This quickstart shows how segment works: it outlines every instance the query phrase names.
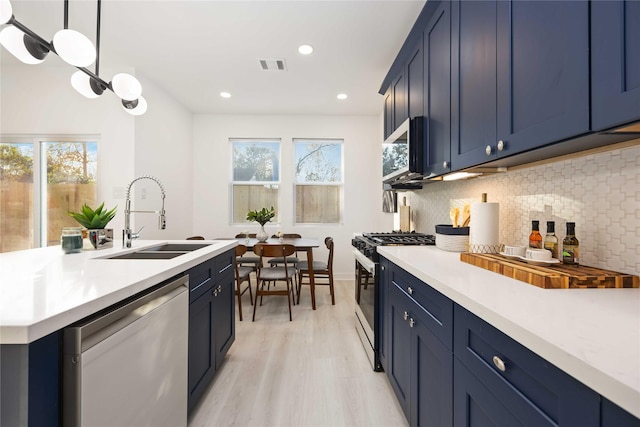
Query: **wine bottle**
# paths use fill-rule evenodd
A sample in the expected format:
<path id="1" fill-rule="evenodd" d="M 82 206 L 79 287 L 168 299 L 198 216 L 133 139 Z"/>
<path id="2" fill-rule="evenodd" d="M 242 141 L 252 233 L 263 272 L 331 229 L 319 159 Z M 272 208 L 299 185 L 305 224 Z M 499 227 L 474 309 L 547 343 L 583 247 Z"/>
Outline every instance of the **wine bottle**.
<path id="1" fill-rule="evenodd" d="M 563 240 L 562 259 L 564 264 L 569 265 L 579 265 L 579 242 L 575 235 L 575 222 L 567 222 L 566 225 L 567 229 L 566 236 Z"/>
<path id="2" fill-rule="evenodd" d="M 542 249 L 542 237 L 540 233 L 539 232 L 539 221 L 533 219 L 532 224 L 532 229 L 531 233 L 529 237 L 529 247 L 532 248 Z"/>
<path id="3" fill-rule="evenodd" d="M 544 248 L 552 252 L 552 258 L 557 259 L 558 257 L 558 239 L 555 233 L 555 225 L 554 221 L 547 221 L 547 227 L 546 234 L 544 240 Z"/>

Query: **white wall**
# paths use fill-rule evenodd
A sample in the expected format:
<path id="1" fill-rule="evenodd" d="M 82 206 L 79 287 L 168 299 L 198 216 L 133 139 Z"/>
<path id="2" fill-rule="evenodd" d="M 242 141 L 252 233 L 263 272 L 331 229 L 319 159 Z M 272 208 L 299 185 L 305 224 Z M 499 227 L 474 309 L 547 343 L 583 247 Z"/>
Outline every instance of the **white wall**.
<path id="1" fill-rule="evenodd" d="M 299 233 L 306 237 L 318 238 L 322 241 L 326 236 L 333 236 L 335 243 L 334 273 L 339 279 L 353 279 L 353 257 L 351 253 L 351 239 L 354 232 L 391 230 L 393 215 L 382 213 L 381 168 L 381 139 L 380 118 L 376 116 L 266 116 L 195 115 L 194 122 L 193 180 L 194 184 L 193 234 L 203 235 L 208 238 L 231 237 L 243 230 L 258 230 L 259 224 L 231 225 L 230 220 L 230 203 L 231 155 L 229 138 L 239 137 L 254 138 L 280 138 L 282 142 L 282 158 L 280 199 L 279 224 L 266 224 L 267 232 L 271 234 L 279 230 Z M 344 222 L 338 225 L 293 225 L 294 214 L 292 172 L 293 159 L 292 138 L 344 138 L 345 186 Z M 318 249 L 314 256 L 325 259 L 326 249 Z"/>
<path id="2" fill-rule="evenodd" d="M 98 165 L 98 200 L 104 200 L 107 207 L 118 206 L 118 213 L 110 224 L 119 240 L 124 223 L 124 196 L 117 197 L 117 189 L 122 191 L 133 178 L 142 174 L 156 175 L 166 185 L 167 197 L 168 229 L 160 236 L 156 226 L 155 218 L 149 218 L 154 223 L 146 227 L 142 234 L 143 238 L 180 238 L 191 230 L 191 173 L 191 114 L 156 85 L 142 78 L 143 94 L 150 105 L 146 114 L 137 118 L 125 112 L 117 96 L 107 90 L 99 99 L 88 99 L 77 93 L 70 85 L 70 77 L 75 68 L 65 65 L 61 66 L 51 65 L 30 66 L 19 65 L 2 66 L 0 78 L 0 133 L 4 136 L 18 135 L 27 136 L 57 136 L 91 135 L 99 137 Z M 110 69 L 105 67 L 101 71 L 101 76 L 110 76 L 117 72 L 134 72 L 125 68 Z M 133 220 L 140 223 L 148 218 L 134 216 Z M 150 190 L 149 201 L 159 200 Z M 143 207 L 134 202 L 134 209 Z M 154 209 L 158 209 L 159 203 L 155 202 Z"/>

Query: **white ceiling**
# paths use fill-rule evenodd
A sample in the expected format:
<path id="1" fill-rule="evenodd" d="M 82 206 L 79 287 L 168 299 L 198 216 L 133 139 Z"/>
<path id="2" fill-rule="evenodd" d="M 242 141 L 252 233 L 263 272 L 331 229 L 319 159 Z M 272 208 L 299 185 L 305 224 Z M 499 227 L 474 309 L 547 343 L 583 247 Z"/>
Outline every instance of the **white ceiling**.
<path id="1" fill-rule="evenodd" d="M 133 68 L 141 81 L 150 80 L 160 86 L 194 113 L 241 114 L 381 114 L 383 98 L 377 93 L 384 77 L 424 4 L 425 0 L 333 1 L 211 1 L 102 0 L 100 69 L 113 68 L 110 63 Z M 51 40 L 55 32 L 63 27 L 63 0 L 12 0 L 15 18 L 47 40 Z M 95 41 L 96 23 L 96 0 L 74 0 L 69 4 L 69 28 L 76 29 Z M 258 59 L 281 58 L 286 61 L 287 71 L 261 71 Z M 310 44 L 316 49 L 311 56 L 301 56 L 296 49 L 302 43 Z M 2 64 L 21 64 L 2 48 Z M 63 64 L 57 56 L 50 54 L 45 63 L 34 67 Z M 343 92 L 350 96 L 344 101 L 337 100 L 336 95 Z M 218 95 L 224 90 L 233 96 L 225 100 Z M 99 74 L 107 82 L 113 76 Z"/>

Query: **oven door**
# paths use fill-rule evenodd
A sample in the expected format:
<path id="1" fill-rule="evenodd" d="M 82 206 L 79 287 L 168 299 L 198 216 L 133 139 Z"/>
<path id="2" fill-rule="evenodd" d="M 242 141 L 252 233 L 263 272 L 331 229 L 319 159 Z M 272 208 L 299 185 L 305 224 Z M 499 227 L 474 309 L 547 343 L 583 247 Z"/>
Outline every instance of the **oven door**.
<path id="1" fill-rule="evenodd" d="M 374 370 L 381 370 L 377 350 L 378 346 L 375 330 L 378 323 L 376 318 L 377 314 L 378 294 L 378 289 L 377 271 L 378 265 L 369 259 L 356 249 L 354 249 L 355 265 L 355 300 L 356 328 L 371 364 Z"/>

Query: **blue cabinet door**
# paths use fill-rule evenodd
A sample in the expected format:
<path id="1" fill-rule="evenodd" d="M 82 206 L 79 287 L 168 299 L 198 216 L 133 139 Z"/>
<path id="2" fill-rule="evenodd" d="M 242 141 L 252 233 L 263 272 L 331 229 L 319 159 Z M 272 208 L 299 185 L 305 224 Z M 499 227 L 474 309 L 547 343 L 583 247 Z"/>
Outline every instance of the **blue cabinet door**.
<path id="1" fill-rule="evenodd" d="M 412 118 L 423 116 L 424 82 L 423 47 L 423 41 L 421 36 L 407 62 L 405 73 L 406 75 L 406 93 L 407 117 Z"/>
<path id="2" fill-rule="evenodd" d="M 424 316 L 427 314 L 419 309 L 411 312 L 410 326 L 412 330 L 411 341 L 411 362 L 410 425 L 424 427 L 429 426 L 438 427 L 451 426 L 453 422 L 453 353 L 428 328 Z"/>
<path id="3" fill-rule="evenodd" d="M 387 374 L 393 389 L 407 419 L 410 419 L 410 403 L 411 367 L 411 329 L 408 323 L 408 311 L 406 294 L 395 285 L 389 286 L 389 314 L 387 318 L 389 323 L 388 327 L 390 344 L 389 346 Z"/>
<path id="4" fill-rule="evenodd" d="M 216 370 L 215 351 L 215 334 L 213 325 L 214 311 L 213 292 L 214 286 L 210 286 L 203 294 L 190 304 L 189 309 L 189 324 L 188 381 L 189 394 L 188 399 L 188 408 L 190 412 L 193 409 L 204 393 L 214 376 Z"/>
<path id="5" fill-rule="evenodd" d="M 385 93 L 384 98 L 384 139 L 388 138 L 394 130 L 393 123 L 393 102 L 392 89 L 390 86 Z"/>
<path id="6" fill-rule="evenodd" d="M 452 168 L 458 170 L 554 143 L 587 133 L 589 128 L 589 4 L 586 0 L 538 1 L 462 1 L 452 2 Z"/>
<path id="7" fill-rule="evenodd" d="M 497 108 L 497 140 L 504 142 L 498 146 L 495 140 L 490 144 L 500 158 L 584 134 L 589 131 L 589 2 L 585 0 L 561 0 L 557 1 L 498 1 L 497 6 Z M 640 81 L 640 75 L 635 77 Z"/>
<path id="8" fill-rule="evenodd" d="M 426 176 L 438 176 L 451 171 L 451 12 L 451 4 L 448 0 L 441 3 L 427 25 L 423 35 L 424 43 L 424 111 L 428 119 L 425 131 L 425 148 L 424 171 Z"/>
<path id="9" fill-rule="evenodd" d="M 393 115 L 392 132 L 408 118 L 407 112 L 406 79 L 403 73 L 400 73 L 392 83 L 393 109 Z"/>
<path id="10" fill-rule="evenodd" d="M 603 397 L 602 402 L 601 427 L 640 427 L 640 419 L 635 417 L 631 414 L 613 403 L 607 399 Z"/>
<path id="11" fill-rule="evenodd" d="M 497 26 L 497 1 L 456 1 L 451 3 L 452 11 L 452 24 L 451 65 L 452 69 L 451 98 L 452 125 L 451 130 L 451 161 L 453 169 L 457 170 L 482 163 L 495 158 L 495 153 L 485 154 L 485 148 L 496 145 L 497 101 L 497 55 L 496 48 Z"/>
<path id="12" fill-rule="evenodd" d="M 638 44 L 640 39 L 640 2 L 633 0 L 627 1 L 616 0 L 612 1 L 591 1 L 591 40 L 592 44 L 591 59 L 592 80 L 591 84 L 592 94 L 592 129 L 596 131 L 609 128 L 640 119 L 640 49 Z"/>
<path id="13" fill-rule="evenodd" d="M 233 343 L 235 339 L 235 279 L 233 267 L 220 274 L 216 281 L 217 291 L 213 299 L 213 321 L 215 349 L 215 367 L 217 371 L 223 362 L 226 354 Z"/>

